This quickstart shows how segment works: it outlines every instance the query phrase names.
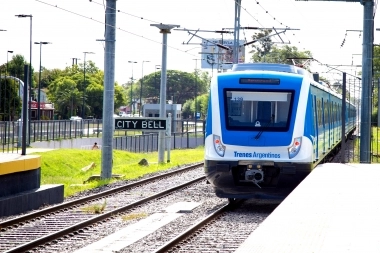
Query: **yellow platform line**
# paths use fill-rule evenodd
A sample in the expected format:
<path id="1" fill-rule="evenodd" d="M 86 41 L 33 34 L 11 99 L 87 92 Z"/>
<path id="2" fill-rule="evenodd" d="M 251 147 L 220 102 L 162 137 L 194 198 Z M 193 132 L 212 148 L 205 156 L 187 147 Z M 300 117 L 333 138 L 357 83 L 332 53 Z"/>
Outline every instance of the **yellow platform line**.
<path id="1" fill-rule="evenodd" d="M 18 172 L 37 169 L 41 167 L 41 160 L 39 155 L 25 155 L 13 154 L 11 155 L 1 155 L 0 158 L 0 175 L 3 175 Z"/>

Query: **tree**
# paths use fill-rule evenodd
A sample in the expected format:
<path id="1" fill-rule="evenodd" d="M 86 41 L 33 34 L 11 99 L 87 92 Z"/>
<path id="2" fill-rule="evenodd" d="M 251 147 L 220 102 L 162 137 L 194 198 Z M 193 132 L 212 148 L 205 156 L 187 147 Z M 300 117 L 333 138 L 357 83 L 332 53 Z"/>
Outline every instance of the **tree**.
<path id="1" fill-rule="evenodd" d="M 268 37 L 272 31 L 273 30 L 264 30 L 262 31 L 254 34 L 252 37 L 253 42 L 252 47 L 253 49 L 248 53 L 252 53 L 252 60 L 255 62 L 260 62 L 265 61 L 265 56 L 271 51 L 273 43 L 270 37 Z"/>
<path id="2" fill-rule="evenodd" d="M 8 73 L 13 76 L 18 78 L 23 81 L 24 81 L 24 65 L 29 64 L 22 55 L 16 54 L 18 55 L 13 55 L 11 60 L 8 61 Z M 4 64 L 0 66 L 1 72 L 2 73 L 6 73 L 7 63 L 4 63 Z M 35 87 L 35 81 L 33 77 L 32 84 L 32 88 Z M 32 66 L 32 68 L 32 77 L 34 70 Z"/>
<path id="3" fill-rule="evenodd" d="M 294 65 L 294 63 L 303 67 L 307 69 L 310 65 L 310 61 L 301 60 L 301 61 L 296 59 L 300 59 L 304 58 L 312 58 L 312 55 L 310 51 L 298 51 L 297 47 L 293 46 L 293 47 L 286 45 L 282 47 L 272 46 L 271 51 L 266 53 L 267 54 L 262 57 L 262 61 L 272 63 L 280 63 Z M 253 55 L 251 59 L 255 62 L 257 62 L 258 57 L 254 55 Z M 294 59 L 296 60 L 292 60 L 292 58 Z"/>
<path id="4" fill-rule="evenodd" d="M 270 34 L 273 30 L 264 30 L 257 33 L 252 36 L 254 42 L 252 45 L 252 50 L 248 53 L 252 53 L 251 61 L 255 62 L 259 62 L 280 63 L 294 65 L 303 65 L 304 68 L 308 68 L 311 62 L 307 61 L 292 60 L 292 58 L 312 58 L 312 55 L 310 51 L 298 51 L 297 47 L 293 46 L 293 47 L 287 45 L 280 47 L 275 46 L 271 39 Z"/>
<path id="5" fill-rule="evenodd" d="M 9 78 L 1 78 L 0 81 L 1 96 L 2 98 L 0 101 L 0 109 L 1 115 L 0 113 L 1 120 L 13 120 L 15 116 L 20 114 L 22 105 L 21 100 L 19 96 L 19 84 L 16 80 Z"/>
<path id="6" fill-rule="evenodd" d="M 80 106 L 81 98 L 79 90 L 76 87 L 76 83 L 69 77 L 61 77 L 56 80 L 50 85 L 49 90 L 48 96 L 51 101 L 54 101 L 55 107 L 63 118 L 69 118 L 72 116 L 77 116 Z"/>
<path id="7" fill-rule="evenodd" d="M 184 72 L 175 70 L 167 70 L 167 82 L 166 86 L 167 90 L 167 100 L 173 100 L 173 103 L 178 104 L 183 104 L 190 99 L 194 99 L 194 97 L 207 92 L 209 88 L 210 78 L 207 72 L 201 72 L 198 70 L 193 73 Z M 159 103 L 159 92 L 161 80 L 160 76 L 160 72 L 154 72 L 144 77 L 142 92 L 142 98 L 145 98 L 151 101 L 151 103 Z M 132 90 L 132 100 L 139 100 L 140 94 L 141 80 L 138 80 L 131 85 L 124 84 L 123 87 L 126 88 L 126 95 L 130 104 L 131 88 Z"/>
<path id="8" fill-rule="evenodd" d="M 374 46 L 373 51 L 373 79 L 375 83 L 375 84 L 379 84 L 380 82 L 380 47 L 378 46 Z M 373 102 L 372 103 L 374 108 L 372 110 L 372 117 L 371 121 L 377 124 L 378 122 L 378 115 L 379 111 L 378 104 L 378 97 L 379 91 L 378 86 L 379 85 L 374 85 L 372 89 Z"/>
<path id="9" fill-rule="evenodd" d="M 48 97 L 51 102 L 58 105 L 56 108 L 63 118 L 68 118 L 72 115 L 90 115 L 96 118 L 102 118 L 103 114 L 103 102 L 104 80 L 104 72 L 98 69 L 93 62 L 90 61 L 86 63 L 86 77 L 84 81 L 83 65 L 78 67 L 77 65 L 67 67 L 62 71 L 55 71 L 54 74 L 58 74 L 48 87 Z M 125 104 L 125 97 L 121 88 L 115 82 L 115 89 L 114 110 L 120 106 Z M 71 107 L 73 112 L 71 114 Z"/>

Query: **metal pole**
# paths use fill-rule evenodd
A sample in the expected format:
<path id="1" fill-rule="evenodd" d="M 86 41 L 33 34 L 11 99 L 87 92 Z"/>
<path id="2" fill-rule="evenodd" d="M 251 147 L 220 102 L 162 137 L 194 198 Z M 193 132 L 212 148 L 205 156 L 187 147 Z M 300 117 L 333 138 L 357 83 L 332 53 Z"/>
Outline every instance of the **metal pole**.
<path id="1" fill-rule="evenodd" d="M 142 61 L 142 76 L 141 80 L 140 93 L 140 97 L 139 101 L 140 100 L 139 115 L 140 117 L 141 115 L 142 99 L 142 93 L 143 81 L 144 77 L 143 72 L 144 66 L 144 62 L 151 62 L 149 61 Z"/>
<path id="2" fill-rule="evenodd" d="M 377 93 L 378 97 L 378 104 L 377 119 L 377 126 L 380 127 L 380 77 L 378 80 L 378 95 Z"/>
<path id="3" fill-rule="evenodd" d="M 31 96 L 32 76 L 32 65 L 31 67 L 32 61 L 32 17 L 34 16 L 30 15 L 20 14 L 14 16 L 21 18 L 29 17 L 30 19 L 30 57 L 29 70 L 29 74 L 28 83 L 26 83 L 24 84 L 28 86 L 29 91 L 28 100 L 29 98 L 28 105 L 28 117 L 26 123 L 27 121 L 28 126 L 26 136 L 27 134 L 28 138 L 27 144 L 29 145 L 30 141 L 31 125 Z"/>
<path id="4" fill-rule="evenodd" d="M 160 29 L 160 33 L 164 34 L 163 35 L 162 50 L 161 78 L 160 97 L 160 117 L 162 118 L 166 118 L 166 86 L 167 72 L 166 68 L 167 54 L 167 34 L 170 33 L 170 30 L 176 27 L 179 27 L 179 25 L 152 24 L 151 24 L 151 26 L 155 26 Z M 161 131 L 159 132 L 158 149 L 158 157 L 159 155 L 158 160 L 159 164 L 164 162 L 165 144 L 165 132 Z"/>
<path id="5" fill-rule="evenodd" d="M 135 61 L 129 61 L 127 62 L 132 64 L 132 72 L 131 81 L 131 85 L 130 89 L 131 87 L 130 96 L 131 102 L 130 107 L 131 105 L 130 112 L 130 113 L 132 117 L 134 113 L 133 106 L 133 99 L 132 94 L 133 90 L 132 92 L 133 79 L 134 81 L 133 76 L 133 64 L 138 62 Z"/>
<path id="6" fill-rule="evenodd" d="M 113 152 L 113 143 L 114 121 L 113 117 L 114 107 L 114 94 L 115 72 L 115 59 L 116 19 L 116 0 L 107 0 L 106 5 L 105 18 L 106 22 L 105 37 L 105 61 L 104 68 L 105 66 L 104 81 L 103 106 L 103 124 L 102 147 L 102 157 L 101 178 L 106 179 L 111 178 L 112 174 Z"/>
<path id="7" fill-rule="evenodd" d="M 234 39 L 233 58 L 233 63 L 238 63 L 239 61 L 239 38 L 240 20 L 241 4 L 241 0 L 235 0 L 235 10 L 234 35 Z"/>
<path id="8" fill-rule="evenodd" d="M 40 54 L 39 71 L 39 81 L 38 85 L 37 106 L 37 120 L 41 120 L 41 112 L 40 107 L 41 101 L 40 96 L 41 98 L 41 80 L 42 64 L 41 66 L 42 58 L 42 45 L 45 44 L 52 44 L 49 42 L 34 42 L 34 44 L 39 44 L 40 46 Z"/>
<path id="9" fill-rule="evenodd" d="M 345 119 L 346 111 L 346 74 L 347 73 L 343 72 L 343 76 L 342 93 L 342 106 L 341 117 L 342 121 L 341 130 L 342 128 L 341 135 L 341 163 L 345 163 L 345 157 L 346 153 L 345 146 L 346 138 L 345 131 L 346 117 Z"/>
<path id="10" fill-rule="evenodd" d="M 26 155 L 26 141 L 27 129 L 26 125 L 27 119 L 27 113 L 28 103 L 27 105 L 28 97 L 28 86 L 26 85 L 28 82 L 28 71 L 29 67 L 28 65 L 24 65 L 24 82 L 23 89 L 24 87 L 23 94 L 22 113 L 22 121 L 20 122 L 22 125 L 22 155 Z"/>
<path id="11" fill-rule="evenodd" d="M 82 96 L 83 96 L 82 99 L 82 119 L 84 119 L 84 106 L 85 100 L 84 95 L 86 78 L 86 52 L 84 52 L 84 78 L 82 90 L 83 90 L 82 93 L 83 91 Z"/>
<path id="12" fill-rule="evenodd" d="M 5 84 L 4 101 L 4 117 L 3 121 L 5 119 L 6 105 L 5 100 L 6 102 L 6 92 L 8 81 L 7 83 L 8 77 L 8 57 L 9 53 L 13 53 L 13 51 L 7 51 L 7 63 L 6 67 L 5 80 Z M 9 107 L 8 116 L 9 118 L 8 119 L 10 122 L 10 109 Z M 9 101 L 10 97 L 10 95 L 8 99 Z"/>
<path id="13" fill-rule="evenodd" d="M 37 115 L 37 119 L 39 120 L 41 119 L 40 114 L 40 107 L 41 99 L 40 101 L 41 85 L 41 73 L 42 69 L 41 65 L 42 51 L 42 44 L 41 42 L 39 43 L 40 47 L 40 60 L 39 64 L 40 64 L 39 72 L 39 76 L 38 91 L 38 96 L 37 103 L 38 101 L 37 107 L 38 105 Z"/>
<path id="14" fill-rule="evenodd" d="M 83 95 L 82 100 L 82 119 L 86 118 L 85 117 L 85 98 L 86 82 L 86 54 L 94 54 L 94 52 L 84 52 L 84 78 L 82 90 L 83 94 L 81 95 Z"/>
<path id="15" fill-rule="evenodd" d="M 361 109 L 361 125 L 360 148 L 360 163 L 371 163 L 370 155 L 371 125 L 370 105 L 371 101 L 371 91 L 372 69 L 373 47 L 373 40 L 374 20 L 373 18 L 374 4 L 373 0 L 366 0 L 362 2 L 364 9 L 363 34 L 362 71 L 362 86 Z"/>
<path id="16" fill-rule="evenodd" d="M 157 73 L 158 71 L 156 70 L 161 69 L 161 65 L 155 65 L 155 96 L 157 93 L 158 98 L 159 96 L 159 92 L 157 92 L 158 89 L 158 91 L 160 90 L 156 87 L 158 86 L 157 83 L 157 79 L 156 81 L 157 77 L 156 79 L 157 75 Z"/>

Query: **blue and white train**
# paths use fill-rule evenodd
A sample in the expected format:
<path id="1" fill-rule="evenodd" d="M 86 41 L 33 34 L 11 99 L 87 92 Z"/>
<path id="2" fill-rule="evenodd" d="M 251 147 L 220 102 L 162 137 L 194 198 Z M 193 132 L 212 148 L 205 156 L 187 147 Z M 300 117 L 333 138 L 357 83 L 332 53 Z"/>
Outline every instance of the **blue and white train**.
<path id="1" fill-rule="evenodd" d="M 327 86 L 315 81 L 312 74 L 304 69 L 292 65 L 261 63 L 235 64 L 231 72 L 220 74 L 212 79 L 206 123 L 205 154 L 205 171 L 208 182 L 212 185 L 218 197 L 233 199 L 243 198 L 264 199 L 283 199 L 312 171 L 314 167 L 323 162 L 340 147 L 342 126 L 342 97 Z M 356 121 L 356 109 L 354 105 L 346 101 L 345 126 L 346 137 L 354 132 Z"/>

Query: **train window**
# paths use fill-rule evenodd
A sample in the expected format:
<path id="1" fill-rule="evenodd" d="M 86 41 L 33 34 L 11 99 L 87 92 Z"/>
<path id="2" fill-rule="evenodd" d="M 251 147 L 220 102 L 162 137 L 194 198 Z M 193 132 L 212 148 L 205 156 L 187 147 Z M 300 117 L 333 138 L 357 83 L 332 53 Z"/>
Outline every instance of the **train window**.
<path id="1" fill-rule="evenodd" d="M 324 124 L 327 125 L 328 123 L 328 101 L 325 101 L 324 104 Z"/>
<path id="2" fill-rule="evenodd" d="M 262 129 L 270 131 L 286 131 L 289 126 L 291 112 L 291 108 L 294 92 L 292 91 L 263 91 L 241 90 L 225 90 L 226 125 L 227 129 L 234 129 L 251 131 L 254 129 Z"/>
<path id="3" fill-rule="evenodd" d="M 318 126 L 321 126 L 322 124 L 322 115 L 321 104 L 321 100 L 319 99 L 317 99 L 317 106 Z"/>

